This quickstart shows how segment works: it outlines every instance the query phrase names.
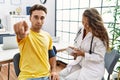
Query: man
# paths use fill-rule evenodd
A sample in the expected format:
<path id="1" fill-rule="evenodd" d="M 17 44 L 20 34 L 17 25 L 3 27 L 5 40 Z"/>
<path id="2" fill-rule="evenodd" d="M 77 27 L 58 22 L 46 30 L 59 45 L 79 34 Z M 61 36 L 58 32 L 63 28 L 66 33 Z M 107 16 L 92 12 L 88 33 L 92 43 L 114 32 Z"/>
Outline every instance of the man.
<path id="1" fill-rule="evenodd" d="M 46 32 L 41 29 L 43 24 L 44 24 L 45 18 L 47 13 L 47 9 L 44 6 L 36 4 L 37 5 L 32 6 L 30 10 L 30 15 L 31 27 L 29 31 L 28 30 L 28 26 L 26 22 L 25 21 L 16 23 L 14 26 L 14 30 L 17 36 L 17 39 L 20 51 L 20 64 L 19 62 L 20 71 L 21 71 L 18 77 L 19 80 L 49 80 L 50 77 L 51 79 L 52 80 L 59 80 L 58 75 L 56 72 L 56 61 L 55 54 L 52 48 L 52 39 L 50 35 Z M 49 60 L 49 56 L 50 54 L 51 56 L 51 58 Z M 49 53 L 48 55 L 48 51 Z"/>

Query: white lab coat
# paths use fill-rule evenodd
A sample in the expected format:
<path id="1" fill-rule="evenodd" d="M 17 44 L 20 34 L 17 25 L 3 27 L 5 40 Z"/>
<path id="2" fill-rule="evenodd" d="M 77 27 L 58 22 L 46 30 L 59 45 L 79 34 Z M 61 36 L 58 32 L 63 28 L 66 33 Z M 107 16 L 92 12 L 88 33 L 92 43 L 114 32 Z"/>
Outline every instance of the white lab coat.
<path id="1" fill-rule="evenodd" d="M 72 62 L 73 63 L 68 64 L 66 68 L 60 72 L 60 80 L 101 80 L 104 75 L 104 69 L 105 71 L 104 62 L 104 56 L 106 52 L 106 49 L 103 43 L 99 38 L 95 37 L 93 38 L 92 49 L 92 54 L 89 54 L 90 46 L 92 37 L 92 33 L 90 32 L 86 35 L 84 39 L 82 41 L 83 33 L 83 28 L 81 31 L 81 34 L 76 38 L 75 47 L 79 48 L 80 50 L 84 50 L 85 52 L 85 57 L 78 56 L 77 59 Z"/>

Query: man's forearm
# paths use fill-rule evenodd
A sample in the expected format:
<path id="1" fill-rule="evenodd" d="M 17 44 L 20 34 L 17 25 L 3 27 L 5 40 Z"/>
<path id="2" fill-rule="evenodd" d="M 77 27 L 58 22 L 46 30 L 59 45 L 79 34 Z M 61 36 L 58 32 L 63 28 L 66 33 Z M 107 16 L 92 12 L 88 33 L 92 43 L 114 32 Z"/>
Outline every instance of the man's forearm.
<path id="1" fill-rule="evenodd" d="M 51 72 L 56 72 L 56 57 L 51 57 L 50 60 Z"/>
<path id="2" fill-rule="evenodd" d="M 60 80 L 57 72 L 55 71 L 57 71 L 56 68 L 56 56 L 52 57 L 50 59 L 51 73 L 51 80 Z"/>

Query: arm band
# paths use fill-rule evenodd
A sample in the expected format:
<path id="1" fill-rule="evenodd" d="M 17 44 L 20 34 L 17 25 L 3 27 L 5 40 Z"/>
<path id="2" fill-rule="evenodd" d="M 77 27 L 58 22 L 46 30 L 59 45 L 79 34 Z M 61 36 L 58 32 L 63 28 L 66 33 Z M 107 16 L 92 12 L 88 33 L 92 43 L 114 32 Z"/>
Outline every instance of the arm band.
<path id="1" fill-rule="evenodd" d="M 50 58 L 57 56 L 56 55 L 54 51 L 55 50 L 50 50 L 48 51 L 49 57 Z"/>

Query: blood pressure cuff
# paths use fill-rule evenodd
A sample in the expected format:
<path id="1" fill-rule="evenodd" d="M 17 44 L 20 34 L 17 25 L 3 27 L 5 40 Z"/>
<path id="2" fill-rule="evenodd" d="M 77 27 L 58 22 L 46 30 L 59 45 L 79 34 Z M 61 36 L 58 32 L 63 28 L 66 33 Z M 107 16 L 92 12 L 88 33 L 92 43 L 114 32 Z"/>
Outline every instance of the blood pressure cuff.
<path id="1" fill-rule="evenodd" d="M 50 50 L 48 51 L 49 57 L 50 58 L 57 56 L 56 55 L 54 50 Z"/>

